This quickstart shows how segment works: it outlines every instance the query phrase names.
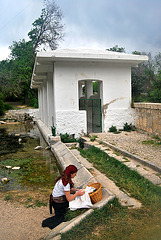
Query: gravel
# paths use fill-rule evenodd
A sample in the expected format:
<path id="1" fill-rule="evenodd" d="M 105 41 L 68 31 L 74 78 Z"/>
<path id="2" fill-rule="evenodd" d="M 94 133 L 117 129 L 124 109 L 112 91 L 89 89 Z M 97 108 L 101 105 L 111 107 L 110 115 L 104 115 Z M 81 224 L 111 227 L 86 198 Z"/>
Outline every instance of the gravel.
<path id="1" fill-rule="evenodd" d="M 132 154 L 139 156 L 141 158 L 156 164 L 159 167 L 161 167 L 161 145 L 143 144 L 143 141 L 147 141 L 151 140 L 155 141 L 155 139 L 151 136 L 147 134 L 142 133 L 135 131 L 128 132 L 122 131 L 122 132 L 118 134 L 110 133 L 111 132 L 98 134 L 96 135 L 101 139 L 122 149 L 127 151 Z"/>

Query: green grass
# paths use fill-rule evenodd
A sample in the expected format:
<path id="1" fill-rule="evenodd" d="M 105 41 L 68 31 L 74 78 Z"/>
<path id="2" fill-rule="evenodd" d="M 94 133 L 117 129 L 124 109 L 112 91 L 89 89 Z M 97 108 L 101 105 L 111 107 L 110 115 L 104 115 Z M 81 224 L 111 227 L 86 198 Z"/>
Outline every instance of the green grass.
<path id="1" fill-rule="evenodd" d="M 13 195 L 11 194 L 7 194 L 9 195 L 6 195 L 4 199 L 5 201 L 9 201 L 13 200 Z"/>
<path id="2" fill-rule="evenodd" d="M 152 184 L 151 182 L 143 177 L 137 172 L 133 170 L 131 170 L 125 165 L 114 158 L 109 156 L 108 154 L 95 147 L 91 147 L 91 148 L 85 151 L 85 150 L 80 149 L 80 152 L 82 156 L 86 158 L 91 162 L 95 165 L 94 166 L 108 177 L 114 179 L 119 187 L 122 188 L 126 189 L 127 191 L 131 193 L 131 195 L 139 200 L 144 204 L 148 205 L 151 204 L 153 205 L 155 201 L 159 200 L 160 199 L 155 197 L 159 195 L 161 200 L 161 188 Z M 153 196 L 150 195 L 153 194 Z"/>
<path id="3" fill-rule="evenodd" d="M 153 136 L 152 139 L 148 140 L 142 141 L 143 144 L 156 146 L 160 146 L 161 144 L 161 139 L 157 136 Z"/>
<path id="4" fill-rule="evenodd" d="M 124 157 L 122 158 L 124 159 L 123 162 L 130 162 L 130 160 L 128 158 Z"/>
<path id="5" fill-rule="evenodd" d="M 81 155 L 87 159 L 94 164 L 94 166 L 108 177 L 114 180 L 119 187 L 124 189 L 131 194 L 132 197 L 134 197 L 142 202 L 142 208 L 138 209 L 130 209 L 121 206 L 116 198 L 115 198 L 113 202 L 110 202 L 100 210 L 95 209 L 93 213 L 76 226 L 70 231 L 62 235 L 62 239 L 68 240 L 69 239 L 80 239 L 87 240 L 85 239 L 127 240 L 127 239 L 134 240 L 161 240 L 161 188 L 152 184 L 152 183 L 141 176 L 135 171 L 131 170 L 122 163 L 117 160 L 113 158 L 108 156 L 108 154 L 95 147 L 91 147 L 90 149 L 86 150 L 80 149 Z"/>
<path id="6" fill-rule="evenodd" d="M 90 138 L 90 139 L 92 142 L 95 141 L 96 137 L 97 138 L 99 137 L 96 135 L 92 135 Z"/>
<path id="7" fill-rule="evenodd" d="M 28 158 L 8 159 L 0 162 L 0 168 L 2 168 L 1 172 L 2 170 L 3 172 L 3 166 L 19 166 L 20 168 L 19 170 L 15 170 L 9 171 L 11 170 L 5 170 L 5 173 L 9 179 L 15 179 L 15 181 L 19 182 L 22 186 L 26 186 L 30 187 L 34 186 L 37 187 L 41 187 L 43 183 L 46 187 L 51 187 L 54 185 L 56 177 L 56 173 L 50 173 L 50 166 L 46 164 L 45 160 L 42 156 L 40 160 L 40 157 L 39 159 L 32 157 L 33 158 Z"/>
<path id="8" fill-rule="evenodd" d="M 74 218 L 86 212 L 88 209 L 78 209 L 74 211 L 68 210 L 67 211 L 65 215 L 65 221 L 69 221 Z"/>

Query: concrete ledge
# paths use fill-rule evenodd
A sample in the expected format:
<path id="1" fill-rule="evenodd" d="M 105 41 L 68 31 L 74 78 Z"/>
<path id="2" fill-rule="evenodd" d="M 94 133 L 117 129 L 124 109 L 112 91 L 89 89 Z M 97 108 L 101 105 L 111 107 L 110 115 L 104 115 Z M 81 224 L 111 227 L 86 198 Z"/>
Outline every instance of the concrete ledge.
<path id="1" fill-rule="evenodd" d="M 39 119 L 35 119 L 34 121 L 35 121 L 38 127 L 46 142 L 49 144 L 49 136 L 52 136 L 51 130 Z"/>
<path id="2" fill-rule="evenodd" d="M 66 146 L 64 143 L 60 142 L 56 142 L 55 144 L 51 145 L 51 150 L 54 154 L 58 162 L 63 169 L 64 170 L 67 166 L 71 164 L 75 165 L 78 169 L 78 171 L 77 175 L 73 180 L 76 187 L 81 187 L 85 186 L 88 182 L 96 182 L 96 180 L 93 176 L 79 161 L 73 154 Z"/>
<path id="3" fill-rule="evenodd" d="M 49 136 L 49 144 L 51 145 L 55 143 L 56 142 L 61 141 L 61 140 L 60 136 Z"/>
<path id="4" fill-rule="evenodd" d="M 100 209 L 110 201 L 112 201 L 115 197 L 115 195 L 111 193 L 107 192 L 108 191 L 104 188 L 102 188 L 102 196 L 103 194 L 102 200 L 94 204 L 93 208 L 96 209 L 94 208 L 99 208 Z"/>
<path id="5" fill-rule="evenodd" d="M 134 107 L 136 108 L 140 108 L 153 109 L 161 109 L 161 103 L 134 103 Z"/>

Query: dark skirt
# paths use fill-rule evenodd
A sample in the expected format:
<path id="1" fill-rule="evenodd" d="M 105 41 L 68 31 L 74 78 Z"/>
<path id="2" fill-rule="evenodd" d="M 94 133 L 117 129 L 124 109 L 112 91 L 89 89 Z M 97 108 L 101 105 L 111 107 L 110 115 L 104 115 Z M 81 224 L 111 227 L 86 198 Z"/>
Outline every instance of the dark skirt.
<path id="1" fill-rule="evenodd" d="M 69 206 L 69 203 L 66 199 L 65 202 L 61 203 L 57 203 L 53 201 L 52 200 L 52 205 L 55 211 L 55 216 L 60 216 L 60 215 L 64 216 Z"/>
<path id="2" fill-rule="evenodd" d="M 69 202 L 66 200 L 62 203 L 57 203 L 53 201 L 53 198 L 52 201 L 50 203 L 52 207 L 53 207 L 55 212 L 55 216 L 53 216 L 44 220 L 43 219 L 42 226 L 43 227 L 49 227 L 51 229 L 55 228 L 57 226 L 64 221 L 64 216 L 69 206 Z M 51 211 L 50 212 L 51 214 Z"/>

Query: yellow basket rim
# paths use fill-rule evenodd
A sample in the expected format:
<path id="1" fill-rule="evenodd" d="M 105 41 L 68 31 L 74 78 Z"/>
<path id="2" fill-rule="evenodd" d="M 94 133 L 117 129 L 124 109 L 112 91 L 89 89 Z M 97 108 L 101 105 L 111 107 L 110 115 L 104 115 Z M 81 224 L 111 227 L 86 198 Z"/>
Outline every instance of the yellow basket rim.
<path id="1" fill-rule="evenodd" d="M 91 196 L 92 196 L 98 193 L 102 188 L 102 184 L 98 182 L 94 183 L 92 182 L 90 182 L 86 185 L 88 186 L 92 186 L 92 184 L 99 184 L 99 188 L 94 192 L 88 194 Z"/>

